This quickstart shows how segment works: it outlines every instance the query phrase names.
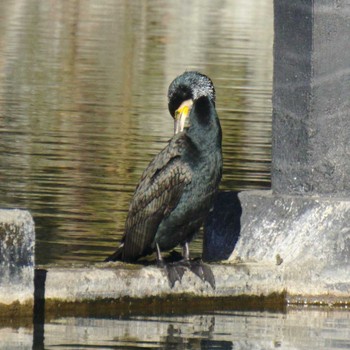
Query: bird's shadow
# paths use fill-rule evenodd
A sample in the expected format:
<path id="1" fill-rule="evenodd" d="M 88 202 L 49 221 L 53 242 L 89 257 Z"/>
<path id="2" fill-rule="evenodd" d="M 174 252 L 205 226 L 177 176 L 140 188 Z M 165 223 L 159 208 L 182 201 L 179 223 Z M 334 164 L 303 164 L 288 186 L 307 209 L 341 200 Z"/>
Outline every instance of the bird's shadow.
<path id="1" fill-rule="evenodd" d="M 228 259 L 232 253 L 239 238 L 241 230 L 241 223 L 242 207 L 238 194 L 240 192 L 228 191 L 226 192 L 219 192 L 214 202 L 213 208 L 210 212 L 204 224 L 203 243 L 203 251 L 202 256 L 203 260 L 209 262 L 220 261 Z"/>

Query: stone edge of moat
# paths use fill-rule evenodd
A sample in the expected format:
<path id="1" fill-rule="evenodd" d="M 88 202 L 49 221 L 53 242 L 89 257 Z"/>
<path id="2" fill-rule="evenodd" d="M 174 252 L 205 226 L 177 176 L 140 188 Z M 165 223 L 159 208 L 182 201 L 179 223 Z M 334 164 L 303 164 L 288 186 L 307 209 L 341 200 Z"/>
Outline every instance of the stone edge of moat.
<path id="1" fill-rule="evenodd" d="M 239 194 L 243 213 L 241 219 L 241 232 L 231 263 L 210 263 L 216 282 L 216 290 L 189 271 L 185 272 L 181 283 L 176 282 L 174 288 L 170 288 L 164 271 L 154 266 L 145 266 L 117 263 L 101 263 L 82 266 L 61 267 L 57 266 L 48 266 L 34 267 L 34 251 L 35 233 L 34 222 L 29 212 L 21 210 L 0 210 L 0 232 L 2 239 L 0 302 L 1 309 L 8 306 L 9 310 L 25 309 L 29 310 L 36 300 L 53 300 L 63 303 L 75 303 L 109 300 L 134 300 L 152 298 L 166 299 L 173 296 L 209 299 L 247 297 L 258 298 L 273 295 L 284 295 L 285 303 L 296 304 L 335 305 L 350 305 L 350 272 L 347 265 L 349 232 L 348 228 L 332 230 L 332 236 L 327 229 L 327 221 L 323 221 L 321 232 L 309 230 L 299 233 L 293 222 L 311 225 L 318 222 L 317 215 L 326 212 L 322 220 L 336 220 L 337 227 L 341 228 L 343 220 L 350 211 L 350 202 L 345 200 L 310 198 L 276 197 L 269 191 L 247 191 Z M 286 213 L 292 214 L 290 223 L 278 224 L 278 216 L 283 217 L 286 222 Z M 279 231 L 292 228 L 292 232 L 281 235 Z M 311 222 L 306 221 L 308 210 L 311 214 Z M 270 237 L 267 241 L 265 234 L 270 227 Z M 293 249 L 288 257 L 288 243 Z"/>

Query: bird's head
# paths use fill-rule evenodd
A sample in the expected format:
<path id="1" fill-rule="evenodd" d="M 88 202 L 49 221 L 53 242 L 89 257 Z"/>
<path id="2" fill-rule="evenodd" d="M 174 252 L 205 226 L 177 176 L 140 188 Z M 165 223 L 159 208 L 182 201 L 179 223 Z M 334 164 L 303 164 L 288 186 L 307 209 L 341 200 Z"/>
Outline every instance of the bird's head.
<path id="1" fill-rule="evenodd" d="M 174 119 L 174 132 L 175 134 L 182 131 L 189 126 L 189 116 L 193 103 L 199 98 L 206 95 L 215 105 L 215 90 L 212 81 L 207 76 L 195 71 L 188 71 L 179 76 L 170 84 L 168 92 L 168 107 L 170 113 Z"/>

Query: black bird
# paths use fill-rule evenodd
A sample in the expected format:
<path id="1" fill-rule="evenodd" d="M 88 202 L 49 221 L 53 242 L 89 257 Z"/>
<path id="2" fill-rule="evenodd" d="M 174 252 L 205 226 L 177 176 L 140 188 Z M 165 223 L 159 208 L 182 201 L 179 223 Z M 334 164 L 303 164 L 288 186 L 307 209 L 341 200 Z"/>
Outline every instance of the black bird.
<path id="1" fill-rule="evenodd" d="M 121 244 L 117 251 L 106 259 L 106 261 L 117 261 L 134 262 L 144 256 L 156 252 L 158 264 L 165 266 L 160 252 L 170 250 L 179 245 L 183 247 L 183 257 L 185 261 L 189 261 L 189 251 L 188 244 L 199 230 L 211 207 L 218 188 L 222 173 L 222 162 L 221 143 L 222 135 L 220 123 L 215 108 L 215 91 L 212 81 L 206 76 L 197 72 L 190 71 L 184 73 L 178 77 L 170 84 L 168 92 L 168 105 L 170 113 L 174 119 L 174 128 L 175 134 L 164 149 L 154 158 L 144 172 L 131 201 Z M 204 276 L 212 271 L 202 264 L 198 264 L 192 270 L 205 280 L 209 280 L 212 285 L 216 281 L 211 281 L 214 277 Z M 177 280 L 181 280 L 183 269 L 168 270 L 168 275 L 171 286 Z"/>

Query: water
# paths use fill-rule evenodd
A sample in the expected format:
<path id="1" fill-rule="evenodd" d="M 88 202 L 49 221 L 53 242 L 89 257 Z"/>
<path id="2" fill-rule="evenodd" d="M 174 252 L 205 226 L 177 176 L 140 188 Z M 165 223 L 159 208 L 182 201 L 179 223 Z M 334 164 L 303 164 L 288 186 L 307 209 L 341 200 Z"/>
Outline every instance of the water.
<path id="1" fill-rule="evenodd" d="M 1 348 L 8 349 L 134 349 L 168 349 L 211 350 L 216 349 L 267 350 L 271 349 L 292 350 L 300 349 L 310 350 L 314 349 L 321 350 L 350 349 L 350 311 L 340 309 L 331 311 L 326 308 L 310 308 L 296 309 L 291 308 L 286 312 L 278 312 L 252 311 L 248 312 L 234 311 L 220 311 L 204 314 L 181 315 L 125 316 L 111 318 L 72 316 L 62 316 L 47 320 L 44 329 L 34 329 L 34 339 L 32 329 L 21 326 L 14 328 L 0 328 Z"/>
<path id="2" fill-rule="evenodd" d="M 272 47 L 272 2 L 267 0 L 193 1 L 188 2 L 170 1 L 77 1 L 3 0 L 0 4 L 0 207 L 29 209 L 35 218 L 37 239 L 36 260 L 37 264 L 101 261 L 115 248 L 122 234 L 129 201 L 142 172 L 154 155 L 162 149 L 173 133 L 173 122 L 167 110 L 167 89 L 170 82 L 185 70 L 195 69 L 207 74 L 213 79 L 217 92 L 217 107 L 223 130 L 224 174 L 221 189 L 269 188 L 270 182 Z M 196 240 L 190 249 L 198 254 L 201 250 L 201 240 Z"/>
<path id="3" fill-rule="evenodd" d="M 328 317 L 327 312 L 317 311 L 312 311 L 305 313 L 295 311 L 287 314 L 276 314 L 252 312 L 242 313 L 238 312 L 216 313 L 205 315 L 194 315 L 183 317 L 170 316 L 154 317 L 133 317 L 127 320 L 104 320 L 72 318 L 64 318 L 56 320 L 47 326 L 48 338 L 45 344 L 48 348 L 64 349 L 77 347 L 83 344 L 96 348 L 114 348 L 135 349 L 140 348 L 163 349 L 205 349 L 209 350 L 218 349 L 226 350 L 231 349 L 340 349 L 350 348 L 350 331 L 349 326 L 350 314 L 345 312 L 336 312 L 336 319 Z M 51 334 L 69 334 L 65 337 L 49 339 Z"/>

